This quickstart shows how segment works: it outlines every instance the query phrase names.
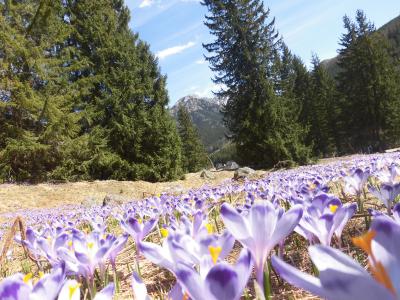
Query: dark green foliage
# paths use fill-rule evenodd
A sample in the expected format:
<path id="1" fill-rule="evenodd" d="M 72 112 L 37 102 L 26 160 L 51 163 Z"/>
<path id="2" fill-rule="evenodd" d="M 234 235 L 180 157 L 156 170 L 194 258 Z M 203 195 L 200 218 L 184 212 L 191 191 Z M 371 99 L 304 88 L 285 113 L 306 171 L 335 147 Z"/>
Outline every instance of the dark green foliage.
<path id="1" fill-rule="evenodd" d="M 399 74 L 396 70 L 396 64 L 398 67 L 398 60 L 394 60 L 390 54 L 390 48 L 386 39 L 379 33 L 375 31 L 375 27 L 368 21 L 362 11 L 357 11 L 356 22 L 352 22 L 348 17 L 344 17 L 344 24 L 347 31 L 342 37 L 339 63 L 340 71 L 337 77 L 338 87 L 341 97 L 341 117 L 343 121 L 342 136 L 343 150 L 347 152 L 366 151 L 381 151 L 390 146 L 397 145 L 399 121 L 398 108 L 400 104 L 400 98 L 398 82 Z"/>
<path id="2" fill-rule="evenodd" d="M 219 163 L 224 164 L 229 161 L 238 161 L 236 146 L 236 145 L 230 142 L 227 142 L 218 150 L 214 152 L 210 155 L 210 159 L 213 161 L 214 165 L 218 164 Z"/>
<path id="3" fill-rule="evenodd" d="M 186 172 L 196 172 L 200 170 L 208 165 L 208 159 L 203 145 L 201 142 L 200 137 L 197 130 L 194 126 L 188 111 L 183 105 L 179 105 L 177 114 L 178 126 L 178 130 L 182 143 L 182 155 L 183 167 Z"/>
<path id="4" fill-rule="evenodd" d="M 390 52 L 391 56 L 397 59 L 400 59 L 400 15 L 387 23 L 376 31 L 381 34 L 386 38 L 389 43 L 390 47 Z M 322 61 L 322 63 L 326 68 L 328 72 L 331 76 L 336 77 L 340 69 L 338 65 L 338 61 L 341 55 L 336 56 L 336 57 Z M 400 68 L 397 69 L 400 70 Z"/>
<path id="5" fill-rule="evenodd" d="M 334 79 L 329 74 L 321 63 L 317 56 L 313 56 L 312 62 L 313 68 L 310 74 L 310 84 L 308 89 L 306 121 L 310 128 L 308 140 L 313 143 L 313 153 L 318 156 L 331 156 L 337 152 L 336 146 L 339 138 L 337 136 L 338 128 L 338 124 L 340 124 L 340 116 L 338 112 L 337 93 Z"/>
<path id="6" fill-rule="evenodd" d="M 166 78 L 160 74 L 156 59 L 149 49 L 128 27 L 129 11 L 122 0 L 76 1 L 8 1 L 0 6 L 0 81 L 0 176 L 3 180 L 36 181 L 51 179 L 69 180 L 92 179 L 131 179 L 166 180 L 179 177 L 181 173 L 181 148 L 177 131 L 166 109 L 168 98 L 165 86 Z"/>
<path id="7" fill-rule="evenodd" d="M 292 108 L 296 106 L 296 100 L 287 95 L 284 76 L 285 57 L 280 48 L 281 42 L 274 28 L 274 20 L 268 22 L 269 10 L 265 10 L 262 1 L 256 0 L 238 0 L 234 1 L 210 0 L 205 0 L 201 3 L 208 8 L 210 15 L 206 16 L 206 24 L 216 39 L 213 43 L 204 45 L 205 49 L 214 56 L 207 57 L 213 71 L 215 71 L 214 82 L 225 87 L 216 94 L 220 97 L 226 97 L 228 101 L 224 108 L 225 123 L 232 134 L 232 140 L 236 144 L 240 163 L 259 167 L 272 166 L 277 162 L 283 160 L 295 160 L 304 163 L 308 158 L 309 150 L 304 144 L 305 131 L 299 123 L 295 113 Z"/>

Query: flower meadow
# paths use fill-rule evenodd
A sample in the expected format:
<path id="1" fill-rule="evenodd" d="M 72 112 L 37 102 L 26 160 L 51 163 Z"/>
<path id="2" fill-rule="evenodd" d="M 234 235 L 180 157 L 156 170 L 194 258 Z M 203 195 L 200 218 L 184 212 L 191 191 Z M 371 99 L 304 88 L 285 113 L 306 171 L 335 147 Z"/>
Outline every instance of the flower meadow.
<path id="1" fill-rule="evenodd" d="M 328 299 L 400 299 L 400 202 L 400 153 L 354 157 L 325 164 L 305 166 L 294 169 L 271 172 L 259 179 L 240 182 L 228 181 L 217 187 L 205 187 L 176 195 L 167 193 L 118 205 L 99 207 L 68 206 L 56 208 L 26 210 L 1 216 L 9 221 L 1 224 L 0 237 L 3 240 L 14 218 L 20 215 L 26 224 L 25 238 L 17 234 L 14 241 L 16 245 L 8 253 L 0 274 L 0 299 L 96 299 L 171 299 L 188 300 L 283 299 L 313 295 Z"/>

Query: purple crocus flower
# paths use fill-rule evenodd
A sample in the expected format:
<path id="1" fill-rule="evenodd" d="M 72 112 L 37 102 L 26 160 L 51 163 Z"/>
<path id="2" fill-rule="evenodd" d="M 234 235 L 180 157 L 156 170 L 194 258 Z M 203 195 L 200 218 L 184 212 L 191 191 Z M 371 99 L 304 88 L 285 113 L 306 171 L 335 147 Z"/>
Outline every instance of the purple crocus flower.
<path id="1" fill-rule="evenodd" d="M 395 163 L 391 163 L 387 168 L 384 168 L 380 170 L 376 173 L 376 175 L 380 181 L 380 182 L 392 185 L 397 184 L 395 183 L 399 181 L 400 172 L 400 168 Z"/>
<path id="2" fill-rule="evenodd" d="M 23 275 L 19 273 L 4 279 L 0 284 L 0 299 L 9 300 L 27 300 L 56 299 L 60 291 L 65 280 L 65 270 L 63 265 L 55 269 L 54 269 L 52 273 L 44 275 L 34 286 L 31 280 L 32 274 Z"/>
<path id="3" fill-rule="evenodd" d="M 400 225 L 386 218 L 378 217 L 373 222 L 370 231 L 363 236 L 352 240 L 355 244 L 363 248 L 369 256 L 370 267 L 374 275 L 372 276 L 361 266 L 350 257 L 338 250 L 327 246 L 319 245 L 309 247 L 309 252 L 313 262 L 319 270 L 319 278 L 310 275 L 302 272 L 275 256 L 272 259 L 272 264 L 274 268 L 285 280 L 294 285 L 321 297 L 334 300 L 359 299 L 373 300 L 374 299 L 398 299 L 400 292 Z"/>
<path id="4" fill-rule="evenodd" d="M 345 191 L 350 194 L 353 195 L 357 195 L 355 196 L 360 197 L 364 187 L 370 175 L 370 173 L 369 169 L 363 170 L 359 168 L 356 169 L 356 170 L 349 175 L 343 178 L 346 184 L 345 187 Z"/>
<path id="5" fill-rule="evenodd" d="M 400 183 L 394 184 L 388 184 L 384 183 L 382 184 L 381 184 L 379 189 L 373 186 L 369 185 L 368 187 L 369 191 L 385 205 L 388 210 L 388 214 L 390 215 L 391 214 L 391 210 L 392 204 L 393 202 L 400 193 Z"/>
<path id="6" fill-rule="evenodd" d="M 71 242 L 69 248 L 64 247 L 59 249 L 58 252 L 59 257 L 66 263 L 69 273 L 81 275 L 91 282 L 93 282 L 93 276 L 96 268 L 99 267 L 102 274 L 104 272 L 108 252 L 111 246 L 109 243 L 106 243 L 104 238 L 100 236 L 98 232 L 94 231 L 87 235 L 81 234 L 74 234 Z"/>
<path id="7" fill-rule="evenodd" d="M 226 232 L 220 235 L 212 234 L 208 234 L 205 236 L 198 236 L 196 240 L 188 234 L 184 234 L 181 232 L 175 232 L 171 231 L 163 242 L 161 246 L 154 243 L 146 242 L 141 242 L 138 247 L 145 257 L 154 263 L 167 269 L 174 273 L 177 262 L 183 262 L 189 265 L 199 265 L 205 256 L 211 258 L 210 249 L 218 249 L 218 259 L 222 260 L 228 255 L 232 248 L 234 243 L 234 239 L 230 233 Z"/>
<path id="8" fill-rule="evenodd" d="M 302 216 L 303 210 L 300 205 L 293 206 L 289 211 L 283 213 L 282 208 L 276 208 L 270 201 L 263 201 L 253 205 L 246 216 L 239 213 L 233 207 L 226 203 L 221 206 L 221 214 L 225 225 L 232 235 L 244 246 L 249 249 L 254 259 L 257 281 L 260 286 L 263 286 L 263 272 L 265 263 L 270 252 L 274 247 L 292 232 L 297 225 Z"/>
<path id="9" fill-rule="evenodd" d="M 109 259 L 112 266 L 115 271 L 116 269 L 116 258 L 118 254 L 122 251 L 126 243 L 128 238 L 128 234 L 124 234 L 116 238 L 115 236 L 111 235 L 107 235 L 105 244 L 108 244 L 108 251 L 106 255 Z"/>
<path id="10" fill-rule="evenodd" d="M 133 237 L 136 245 L 140 245 L 139 244 L 153 229 L 157 223 L 157 219 L 156 218 L 152 218 L 146 221 L 140 221 L 137 219 L 133 217 L 127 217 L 129 218 L 125 221 L 126 220 L 121 220 L 121 225 L 122 229 Z"/>
<path id="11" fill-rule="evenodd" d="M 311 243 L 320 243 L 324 245 L 330 245 L 332 237 L 335 234 L 340 244 L 341 240 L 341 235 L 343 230 L 349 219 L 353 216 L 357 209 L 357 204 L 354 203 L 342 205 L 341 201 L 336 197 L 326 194 L 320 194 L 312 200 L 310 204 L 305 207 L 303 216 L 295 230 L 298 233 L 307 239 Z"/>
<path id="12" fill-rule="evenodd" d="M 250 252 L 246 249 L 243 249 L 235 266 L 231 266 L 225 262 L 221 262 L 213 266 L 203 279 L 192 267 L 182 263 L 178 264 L 176 274 L 178 281 L 190 298 L 196 300 L 239 300 L 246 285 L 252 269 L 252 261 Z"/>

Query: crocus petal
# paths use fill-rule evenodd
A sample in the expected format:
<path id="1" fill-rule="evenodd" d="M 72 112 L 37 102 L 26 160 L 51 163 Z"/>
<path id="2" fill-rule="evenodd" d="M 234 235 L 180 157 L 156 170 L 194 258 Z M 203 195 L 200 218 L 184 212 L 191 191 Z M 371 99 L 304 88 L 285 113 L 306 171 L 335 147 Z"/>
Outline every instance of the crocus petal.
<path id="1" fill-rule="evenodd" d="M 241 252 L 235 267 L 235 271 L 236 271 L 239 277 L 238 280 L 238 290 L 240 294 L 242 293 L 247 284 L 249 278 L 252 271 L 252 266 L 253 266 L 251 254 L 249 250 L 245 249 L 244 248 Z"/>
<path id="2" fill-rule="evenodd" d="M 12 276 L 5 279 L 0 283 L 0 299 L 15 300 L 25 299 L 29 299 L 30 287 L 26 284 L 23 282 L 21 273 L 16 275 Z"/>
<path id="3" fill-rule="evenodd" d="M 334 228 L 336 228 L 334 232 L 335 232 L 336 236 L 340 239 L 343 230 L 348 221 L 350 220 L 357 210 L 357 206 L 356 202 L 351 204 L 346 204 L 339 208 L 336 212 L 334 218 Z"/>
<path id="4" fill-rule="evenodd" d="M 223 262 L 216 265 L 210 270 L 205 280 L 205 286 L 211 295 L 213 295 L 214 299 L 223 300 L 235 300 L 240 298 L 241 294 L 239 283 L 239 277 L 237 273 L 231 266 Z"/>
<path id="5" fill-rule="evenodd" d="M 325 291 L 321 284 L 321 281 L 317 278 L 306 273 L 302 272 L 294 267 L 288 264 L 276 256 L 272 256 L 271 261 L 272 265 L 277 273 L 288 282 L 296 287 L 301 288 L 323 298 L 329 298 Z"/>
<path id="6" fill-rule="evenodd" d="M 276 226 L 276 228 L 269 242 L 270 243 L 270 247 L 272 248 L 278 243 L 289 235 L 294 229 L 298 224 L 301 218 L 303 213 L 303 209 L 300 205 L 296 205 L 284 214 L 278 222 Z"/>
<path id="7" fill-rule="evenodd" d="M 90 264 L 90 260 L 88 256 L 85 253 L 81 253 L 76 251 L 75 254 L 75 256 L 80 263 L 84 265 Z"/>
<path id="8" fill-rule="evenodd" d="M 109 249 L 107 246 L 103 246 L 105 247 L 102 247 L 96 252 L 95 257 L 95 262 L 96 264 L 104 259 L 105 255 L 108 253 Z"/>
<path id="9" fill-rule="evenodd" d="M 167 253 L 165 253 L 165 248 L 155 244 L 147 242 L 140 242 L 139 245 L 139 249 L 142 254 L 149 260 L 155 264 L 159 265 L 170 270 L 174 270 L 174 265 L 172 261 L 166 257 Z"/>
<path id="10" fill-rule="evenodd" d="M 394 299 L 393 295 L 382 285 L 375 281 L 369 273 L 351 258 L 337 249 L 321 245 L 316 245 L 309 248 L 311 258 L 319 271 L 319 279 L 327 294 L 329 299 L 387 299 Z"/>
<path id="11" fill-rule="evenodd" d="M 400 223 L 400 202 L 396 204 L 393 209 L 393 216 L 394 220 L 398 223 Z"/>
<path id="12" fill-rule="evenodd" d="M 219 256 L 219 257 L 222 261 L 231 251 L 234 245 L 235 241 L 235 239 L 232 234 L 231 235 L 228 231 L 224 231 L 224 233 L 220 236 L 219 237 L 217 241 L 216 246 L 220 246 L 222 250 Z"/>
<path id="13" fill-rule="evenodd" d="M 266 201 L 261 204 L 256 204 L 251 207 L 249 214 L 250 223 L 251 231 L 256 244 L 254 245 L 247 245 L 254 254 L 254 258 L 259 266 L 264 263 L 266 257 L 270 248 L 270 240 L 273 233 L 276 227 L 278 215 L 275 209 L 270 201 Z M 262 229 L 260 232 L 260 227 Z M 256 236 L 258 238 L 254 238 Z"/>
<path id="14" fill-rule="evenodd" d="M 157 219 L 153 218 L 153 219 L 148 220 L 150 221 L 145 222 L 143 229 L 143 238 L 146 237 L 149 232 L 152 231 L 152 230 L 155 226 L 157 222 Z"/>
<path id="15" fill-rule="evenodd" d="M 130 217 L 128 220 L 128 224 L 133 231 L 137 234 L 141 232 L 142 230 L 141 224 L 140 224 L 136 218 L 134 218 Z"/>
<path id="16" fill-rule="evenodd" d="M 136 272 L 133 272 L 132 281 L 132 287 L 134 294 L 136 300 L 150 300 L 150 298 L 147 293 L 147 289 L 146 286 L 143 282 L 139 276 Z M 176 299 L 178 298 L 174 298 L 172 299 Z"/>
<path id="17" fill-rule="evenodd" d="M 111 300 L 114 294 L 115 287 L 114 284 L 115 283 L 111 283 L 109 284 L 99 292 L 97 293 L 96 294 L 93 300 Z"/>
<path id="18" fill-rule="evenodd" d="M 169 292 L 168 295 L 167 299 L 170 299 L 175 300 L 175 299 L 179 300 L 184 299 L 185 296 L 183 292 L 182 288 L 179 283 L 176 283 Z M 143 300 L 150 300 L 150 298 L 146 299 Z M 140 298 L 139 300 L 141 300 Z"/>
<path id="19" fill-rule="evenodd" d="M 233 208 L 228 204 L 224 203 L 221 208 L 221 214 L 223 221 L 225 225 L 229 231 L 236 239 L 241 240 L 245 240 L 250 237 L 250 235 L 248 227 L 246 226 L 246 222 L 242 215 L 241 215 Z"/>
<path id="20" fill-rule="evenodd" d="M 57 295 L 58 295 L 63 284 L 65 279 L 65 263 L 56 268 L 51 274 L 46 275 L 35 284 L 29 299 L 32 300 L 54 299 L 56 299 Z"/>
<path id="21" fill-rule="evenodd" d="M 371 229 L 375 231 L 376 235 L 373 240 L 371 245 L 373 253 L 377 259 L 384 267 L 389 276 L 394 287 L 398 294 L 400 293 L 400 283 L 398 279 L 400 276 L 400 259 L 399 261 L 400 253 L 400 224 L 382 217 L 377 217 L 372 224 Z"/>
<path id="22" fill-rule="evenodd" d="M 80 290 L 78 282 L 75 280 L 67 280 L 65 284 L 63 286 L 59 294 L 58 299 L 59 300 L 80 300 Z"/>
<path id="23" fill-rule="evenodd" d="M 64 246 L 69 238 L 68 234 L 64 233 L 62 234 L 56 238 L 54 246 L 55 250 L 56 249 L 60 247 Z"/>
<path id="24" fill-rule="evenodd" d="M 205 288 L 201 278 L 199 274 L 194 270 L 188 266 L 184 264 L 179 263 L 176 269 L 176 276 L 178 281 L 184 289 L 190 296 L 192 299 L 201 300 L 214 300 L 212 296 L 208 294 Z"/>

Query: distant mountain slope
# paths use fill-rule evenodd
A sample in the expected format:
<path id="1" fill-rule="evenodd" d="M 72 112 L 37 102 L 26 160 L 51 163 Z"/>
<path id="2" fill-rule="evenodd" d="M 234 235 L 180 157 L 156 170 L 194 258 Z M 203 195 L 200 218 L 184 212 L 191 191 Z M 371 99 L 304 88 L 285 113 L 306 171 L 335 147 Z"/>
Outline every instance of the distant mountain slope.
<path id="1" fill-rule="evenodd" d="M 227 130 L 223 123 L 223 117 L 221 112 L 223 101 L 217 98 L 204 98 L 190 95 L 182 98 L 170 109 L 172 115 L 176 120 L 179 105 L 184 105 L 188 110 L 191 116 L 193 123 L 196 127 L 205 146 L 207 151 L 210 153 L 220 148 L 226 140 L 225 135 Z"/>
<path id="2" fill-rule="evenodd" d="M 389 41 L 393 49 L 393 56 L 400 58 L 400 15 L 387 23 L 378 29 L 378 32 L 381 32 Z M 322 61 L 322 64 L 324 64 L 330 74 L 334 76 L 338 73 L 339 69 L 337 63 L 340 56 L 336 56 L 336 57 Z"/>

